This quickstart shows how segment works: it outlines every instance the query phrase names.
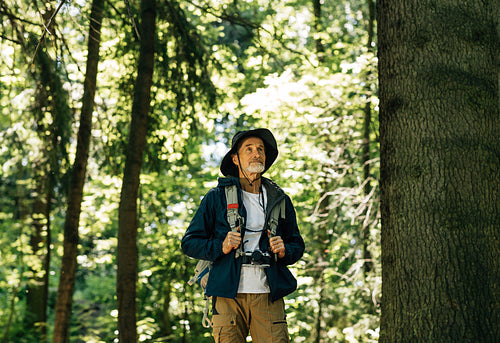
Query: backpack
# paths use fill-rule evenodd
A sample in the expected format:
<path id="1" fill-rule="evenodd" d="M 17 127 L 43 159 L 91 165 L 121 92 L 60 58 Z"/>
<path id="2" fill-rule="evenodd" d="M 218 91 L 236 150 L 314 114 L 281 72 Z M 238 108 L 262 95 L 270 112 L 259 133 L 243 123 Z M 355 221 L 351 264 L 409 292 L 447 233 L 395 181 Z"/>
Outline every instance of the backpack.
<path id="1" fill-rule="evenodd" d="M 227 219 L 232 231 L 237 231 L 238 226 L 243 225 L 244 218 L 239 215 L 238 206 L 237 188 L 235 184 L 230 186 L 225 186 L 225 192 L 227 203 Z M 212 266 L 212 262 L 207 260 L 199 260 L 195 268 L 194 274 L 188 282 L 191 287 L 196 281 L 202 288 L 204 293 L 208 281 L 208 277 Z M 278 225 L 279 218 L 285 218 L 285 199 L 282 199 L 279 205 L 274 207 L 270 215 L 268 226 L 271 232 L 271 236 L 275 236 Z M 208 328 L 210 327 L 210 321 L 208 317 L 210 297 L 205 296 L 205 307 L 203 313 L 202 323 L 203 327 Z M 235 258 L 239 257 L 242 253 L 241 244 L 236 251 Z M 277 259 L 277 255 L 275 255 L 275 259 Z"/>

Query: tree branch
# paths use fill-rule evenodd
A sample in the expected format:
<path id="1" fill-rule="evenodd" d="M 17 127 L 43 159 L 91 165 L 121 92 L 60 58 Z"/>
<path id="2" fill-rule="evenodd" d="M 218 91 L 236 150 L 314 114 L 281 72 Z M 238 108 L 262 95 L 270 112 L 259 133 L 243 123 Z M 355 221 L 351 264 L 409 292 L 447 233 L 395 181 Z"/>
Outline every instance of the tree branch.
<path id="1" fill-rule="evenodd" d="M 220 14 L 216 13 L 210 9 L 194 3 L 191 1 L 186 1 L 202 11 L 215 17 L 216 18 L 229 22 L 232 24 L 239 25 L 259 31 L 263 31 L 272 36 L 274 40 L 278 42 L 283 48 L 306 59 L 306 60 L 311 66 L 315 66 L 310 60 L 308 56 L 296 50 L 286 46 L 284 42 L 283 42 L 271 32 L 257 23 L 252 22 L 251 20 L 247 20 L 238 16 L 228 14 L 224 11 Z"/>
<path id="2" fill-rule="evenodd" d="M 140 34 L 138 30 L 134 19 L 130 8 L 130 4 L 128 0 L 125 0 L 125 2 L 127 9 L 129 17 L 131 21 L 132 26 L 134 29 L 136 36 L 139 40 L 141 39 Z"/>
<path id="3" fill-rule="evenodd" d="M 52 15 L 47 24 L 44 24 L 44 30 L 42 35 L 35 50 L 35 52 L 32 61 L 32 67 L 34 64 L 34 62 L 37 54 L 42 42 L 44 39 L 47 33 L 49 32 L 48 29 L 52 23 L 53 20 L 61 8 L 62 6 L 66 1 L 67 0 L 62 0 L 57 8 Z"/>

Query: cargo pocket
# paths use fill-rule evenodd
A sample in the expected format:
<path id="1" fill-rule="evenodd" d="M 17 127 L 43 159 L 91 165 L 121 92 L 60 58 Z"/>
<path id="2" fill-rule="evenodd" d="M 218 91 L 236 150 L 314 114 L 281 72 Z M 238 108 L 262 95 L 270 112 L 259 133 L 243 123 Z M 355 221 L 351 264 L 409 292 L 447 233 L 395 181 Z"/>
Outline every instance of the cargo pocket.
<path id="1" fill-rule="evenodd" d="M 239 338 L 236 322 L 236 316 L 231 314 L 217 314 L 212 316 L 212 322 L 213 334 L 215 343 L 229 343 L 236 342 L 238 336 Z"/>
<path id="2" fill-rule="evenodd" d="M 272 322 L 271 330 L 272 332 L 272 342 L 275 343 L 286 343 L 290 342 L 289 336 L 288 333 L 287 321 L 285 320 L 279 320 Z"/>
<path id="3" fill-rule="evenodd" d="M 285 310 L 284 299 L 279 299 L 269 305 L 272 310 L 271 321 L 271 325 L 272 343 L 289 343 L 290 339 L 288 333 L 288 329 Z"/>

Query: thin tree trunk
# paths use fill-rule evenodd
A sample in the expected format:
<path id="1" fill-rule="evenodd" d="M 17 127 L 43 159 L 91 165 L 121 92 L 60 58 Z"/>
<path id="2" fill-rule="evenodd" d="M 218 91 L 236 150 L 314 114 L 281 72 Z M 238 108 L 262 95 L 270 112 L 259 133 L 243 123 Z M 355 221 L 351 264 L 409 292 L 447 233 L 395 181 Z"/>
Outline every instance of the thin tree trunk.
<path id="1" fill-rule="evenodd" d="M 30 245 L 32 250 L 33 258 L 39 261 L 39 266 L 29 266 L 32 275 L 27 284 L 25 325 L 39 342 L 46 342 L 46 329 L 50 260 L 50 246 L 51 236 L 50 223 L 51 209 L 56 181 L 60 172 L 60 161 L 66 157 L 65 150 L 66 134 L 69 130 L 70 122 L 69 118 L 70 110 L 67 101 L 68 96 L 62 87 L 62 83 L 58 71 L 49 55 L 44 51 L 40 51 L 35 58 L 38 73 L 33 72 L 33 78 L 39 78 L 36 95 L 36 102 L 34 114 L 37 121 L 37 133 L 43 143 L 43 151 L 38 158 L 35 164 L 34 173 L 35 186 L 32 213 L 32 230 L 30 234 Z M 43 108 L 52 115 L 52 121 L 48 125 L 44 120 Z M 60 101 L 55 101 L 56 97 Z"/>
<path id="2" fill-rule="evenodd" d="M 332 198 L 328 194 L 329 190 L 335 188 L 332 182 L 329 178 L 329 170 L 331 165 L 325 164 L 322 169 L 326 179 L 321 182 L 321 187 L 323 194 L 317 208 L 317 215 L 320 221 L 317 225 L 315 238 L 314 259 L 313 285 L 318 291 L 318 311 L 315 320 L 314 331 L 313 335 L 315 343 L 319 343 L 323 341 L 323 333 L 325 328 L 324 317 L 324 311 L 326 299 L 325 292 L 325 269 L 332 266 L 328 260 L 327 252 L 332 243 L 333 237 L 333 229 L 336 225 L 338 214 L 331 209 L 331 204 Z M 324 140 L 324 145 L 328 150 L 333 145 L 329 138 L 325 135 Z"/>
<path id="3" fill-rule="evenodd" d="M 314 332 L 314 342 L 319 343 L 322 341 L 324 322 L 323 307 L 325 301 L 324 292 L 324 271 L 326 267 L 326 263 L 325 252 L 331 243 L 331 238 L 328 234 L 329 224 L 327 220 L 318 224 L 317 231 L 318 235 L 316 240 L 317 244 L 314 261 L 315 265 L 315 270 L 313 274 L 314 285 L 318 291 L 318 311 L 315 319 Z M 314 30 L 316 50 L 319 63 L 324 63 L 325 58 L 324 54 L 325 52 L 322 40 L 319 35 L 322 31 L 322 5 L 320 0 L 312 0 L 314 19 Z M 323 216 L 328 217 L 330 197 L 327 194 L 331 186 L 330 181 L 326 179 L 322 184 L 323 196 L 318 208 L 319 217 Z M 330 149 L 331 141 L 325 136 L 325 143 L 326 149 Z M 325 175 L 328 175 L 327 166 L 324 165 Z"/>
<path id="4" fill-rule="evenodd" d="M 363 175 L 365 183 L 364 190 L 364 195 L 368 197 L 371 192 L 371 185 L 368 180 L 371 178 L 370 171 L 370 145 L 371 141 L 370 137 L 371 131 L 370 129 L 372 120 L 371 102 L 370 99 L 372 95 L 370 77 L 372 73 L 368 71 L 366 85 L 366 101 L 364 111 L 363 134 L 362 150 Z M 363 253 L 363 258 L 364 262 L 363 266 L 365 275 L 371 271 L 373 267 L 372 257 L 368 247 L 370 242 L 370 231 L 369 208 L 367 207 L 364 212 L 365 216 L 365 220 L 363 222 L 362 231 Z M 372 47 L 374 31 L 375 12 L 373 0 L 367 0 L 368 16 L 368 20 L 367 31 L 368 35 L 367 42 L 367 50 L 370 52 L 374 51 Z"/>
<path id="5" fill-rule="evenodd" d="M 16 309 L 15 308 L 17 296 L 20 286 L 20 282 L 14 286 L 11 299 L 10 300 L 9 313 L 8 318 L 5 324 L 3 324 L 4 332 L 3 338 L 2 339 L 2 343 L 8 343 L 9 341 L 9 337 L 10 329 L 12 325 L 13 317 L 14 319 Z"/>
<path id="6" fill-rule="evenodd" d="M 499 51 L 498 26 L 499 10 L 498 1 L 413 1 L 378 0 L 377 5 L 378 13 L 381 167 L 382 263 L 383 293 L 380 342 L 497 342 L 500 335 L 500 160 L 500 133 L 498 61 Z"/>
<path id="7" fill-rule="evenodd" d="M 96 83 L 100 44 L 101 26 L 103 12 L 104 0 L 93 0 L 89 27 L 88 50 L 86 73 L 84 84 L 84 92 L 82 100 L 82 108 L 77 143 L 77 149 L 71 177 L 64 229 L 64 247 L 55 313 L 55 321 L 53 337 L 53 343 L 69 343 L 69 331 L 71 319 L 72 305 L 76 271 L 79 235 L 78 230 L 86 171 L 89 152 Z"/>
<path id="8" fill-rule="evenodd" d="M 324 309 L 323 308 L 326 301 L 325 298 L 325 287 L 324 272 L 324 268 L 320 268 L 318 280 L 314 280 L 318 285 L 319 290 L 318 305 L 318 316 L 316 317 L 315 330 L 315 335 L 314 342 L 319 343 L 323 342 L 323 329 L 325 329 L 324 318 L 323 313 Z"/>
<path id="9" fill-rule="evenodd" d="M 314 34 L 318 35 L 323 32 L 322 31 L 322 8 L 321 1 L 319 0 L 312 0 L 313 4 L 314 18 Z M 316 53 L 318 56 L 318 62 L 323 63 L 325 59 L 324 53 L 325 53 L 324 47 L 322 41 L 323 40 L 319 37 L 315 37 L 316 49 Z"/>
<path id="10" fill-rule="evenodd" d="M 117 288 L 119 341 L 123 343 L 137 342 L 136 321 L 136 285 L 138 265 L 137 238 L 137 202 L 144 148 L 146 140 L 152 81 L 154 67 L 155 29 L 156 5 L 155 0 L 141 0 L 141 37 L 140 52 L 132 111 L 132 115 L 119 208 L 118 248 L 117 255 Z"/>
<path id="11" fill-rule="evenodd" d="M 27 283 L 25 326 L 31 328 L 35 328 L 37 338 L 41 343 L 46 341 L 46 326 L 47 316 L 46 311 L 47 305 L 50 258 L 50 213 L 52 197 L 53 193 L 52 188 L 51 176 L 47 175 L 40 175 L 37 179 L 37 188 L 33 206 L 32 233 L 30 239 L 33 257 L 40 261 L 39 267 L 30 268 L 33 275 Z M 56 151 L 53 147 L 52 151 Z"/>
<path id="12" fill-rule="evenodd" d="M 164 292 L 163 315 L 163 322 L 162 320 L 163 335 L 167 337 L 171 335 L 172 333 L 172 324 L 170 316 L 171 291 L 170 280 L 167 280 L 164 284 L 165 290 L 164 288 Z"/>
<path id="13" fill-rule="evenodd" d="M 8 317 L 5 323 L 2 323 L 3 334 L 2 343 L 9 343 L 9 335 L 13 320 L 16 314 L 16 302 L 18 299 L 19 290 L 23 280 L 20 278 L 12 289 Z M 13 218 L 21 222 L 25 221 L 29 215 L 29 211 L 27 201 L 28 197 L 24 186 L 20 186 L 18 182 L 17 186 L 17 190 L 15 198 L 15 202 L 16 206 Z M 25 271 L 23 248 L 21 244 L 17 258 L 18 263 L 17 266 L 17 271 L 18 275 L 23 275 Z M 23 229 L 24 225 L 21 225 L 21 229 L 18 235 L 23 236 Z M 23 179 L 20 171 L 19 179 Z"/>

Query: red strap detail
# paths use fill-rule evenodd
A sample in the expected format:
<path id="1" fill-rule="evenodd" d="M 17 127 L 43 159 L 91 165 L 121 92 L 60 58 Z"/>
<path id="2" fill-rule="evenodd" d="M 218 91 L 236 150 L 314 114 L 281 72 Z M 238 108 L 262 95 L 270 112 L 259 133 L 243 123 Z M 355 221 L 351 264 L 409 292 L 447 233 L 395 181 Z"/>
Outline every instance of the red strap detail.
<path id="1" fill-rule="evenodd" d="M 228 204 L 227 207 L 229 209 L 236 209 L 238 208 L 238 204 L 236 203 L 232 204 Z"/>

